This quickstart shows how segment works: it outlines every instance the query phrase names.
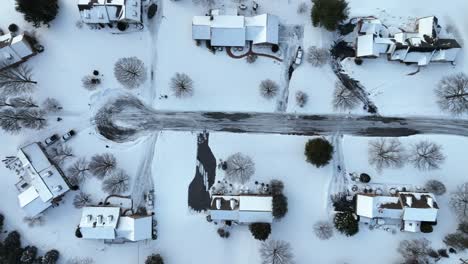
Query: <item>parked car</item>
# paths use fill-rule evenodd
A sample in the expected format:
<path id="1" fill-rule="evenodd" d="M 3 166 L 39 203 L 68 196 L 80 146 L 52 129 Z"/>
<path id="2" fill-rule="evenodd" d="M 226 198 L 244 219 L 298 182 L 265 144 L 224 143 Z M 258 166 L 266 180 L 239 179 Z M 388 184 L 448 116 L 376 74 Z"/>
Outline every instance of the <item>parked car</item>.
<path id="1" fill-rule="evenodd" d="M 58 140 L 59 138 L 60 137 L 56 134 L 55 134 L 50 137 L 45 139 L 45 141 L 44 141 L 47 146 L 51 145 L 52 144 Z"/>
<path id="2" fill-rule="evenodd" d="M 77 133 L 73 130 L 70 130 L 70 131 L 62 136 L 62 139 L 65 141 L 69 140 L 70 138 L 76 134 Z"/>
<path id="3" fill-rule="evenodd" d="M 297 51 L 296 56 L 294 63 L 297 65 L 300 65 L 302 63 L 303 51 L 301 47 L 299 47 Z"/>

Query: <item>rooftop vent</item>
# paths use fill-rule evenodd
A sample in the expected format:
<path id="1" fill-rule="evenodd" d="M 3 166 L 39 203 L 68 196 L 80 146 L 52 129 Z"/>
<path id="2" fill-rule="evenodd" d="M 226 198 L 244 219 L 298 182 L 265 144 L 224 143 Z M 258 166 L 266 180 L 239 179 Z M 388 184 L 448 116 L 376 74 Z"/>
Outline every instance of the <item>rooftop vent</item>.
<path id="1" fill-rule="evenodd" d="M 434 202 L 432 197 L 428 197 L 427 200 L 427 202 L 428 206 L 432 208 L 434 206 Z"/>
<path id="2" fill-rule="evenodd" d="M 234 210 L 237 204 L 237 203 L 236 199 L 231 199 L 230 202 L 230 206 L 232 210 Z"/>
<path id="3" fill-rule="evenodd" d="M 109 223 L 113 221 L 114 218 L 113 215 L 108 215 L 107 218 L 107 220 Z"/>
<path id="4" fill-rule="evenodd" d="M 87 222 L 90 223 L 92 221 L 93 217 L 93 216 L 89 214 L 89 215 L 86 216 Z"/>
<path id="5" fill-rule="evenodd" d="M 97 218 L 97 222 L 100 224 L 104 223 L 103 222 L 103 215 L 98 215 Z"/>
<path id="6" fill-rule="evenodd" d="M 411 196 L 407 196 L 406 198 L 406 202 L 410 208 L 412 205 L 412 197 Z"/>
<path id="7" fill-rule="evenodd" d="M 216 207 L 217 209 L 221 209 L 221 199 L 217 198 L 219 199 L 216 199 Z"/>

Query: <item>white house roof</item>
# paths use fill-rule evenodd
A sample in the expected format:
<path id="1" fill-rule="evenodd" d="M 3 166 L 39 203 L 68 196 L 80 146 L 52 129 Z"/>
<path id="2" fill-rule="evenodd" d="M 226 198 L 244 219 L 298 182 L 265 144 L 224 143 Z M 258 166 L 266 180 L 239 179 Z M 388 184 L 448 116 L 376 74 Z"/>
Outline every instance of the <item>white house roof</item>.
<path id="1" fill-rule="evenodd" d="M 264 14 L 252 17 L 248 17 L 233 15 L 215 15 L 220 12 L 216 12 L 211 16 L 195 16 L 192 21 L 192 35 L 193 39 L 211 40 L 211 45 L 216 46 L 244 46 L 247 39 L 255 44 L 265 43 L 276 44 L 278 43 L 279 20 L 276 16 L 268 14 Z"/>
<path id="2" fill-rule="evenodd" d="M 120 214 L 120 207 L 83 207 L 82 214 L 79 226 L 84 239 L 116 239 L 116 233 L 115 231 L 119 220 Z"/>
<path id="3" fill-rule="evenodd" d="M 271 223 L 273 219 L 272 212 L 272 196 L 243 195 L 235 196 L 226 196 L 214 195 L 212 198 L 210 213 L 212 220 L 229 220 L 236 221 L 240 223 L 247 223 L 260 222 Z"/>
<path id="4" fill-rule="evenodd" d="M 417 20 L 418 29 L 419 37 L 423 39 L 425 35 L 429 37 L 435 37 L 433 33 L 434 32 L 435 18 L 434 16 L 431 16 L 427 17 L 421 18 Z"/>
<path id="5" fill-rule="evenodd" d="M 27 162 L 31 164 L 36 172 L 38 173 L 46 169 L 51 166 L 51 164 L 44 152 L 41 148 L 38 143 L 33 143 L 19 149 L 24 155 L 19 158 L 25 157 Z M 22 162 L 25 163 L 24 159 Z"/>
<path id="6" fill-rule="evenodd" d="M 118 226 L 116 231 L 119 238 L 124 238 L 131 241 L 139 241 L 153 238 L 152 237 L 152 216 L 122 216 L 119 221 Z"/>
<path id="7" fill-rule="evenodd" d="M 398 197 L 386 196 L 372 196 L 360 194 L 357 197 L 357 206 L 356 211 L 357 215 L 358 215 L 370 218 L 386 218 L 397 219 L 401 218 L 402 212 L 402 208 L 400 205 Z"/>
<path id="8" fill-rule="evenodd" d="M 35 216 L 39 214 L 51 206 L 51 202 L 44 202 L 39 198 L 39 194 L 33 186 L 31 186 L 28 188 L 23 192 L 18 195 L 18 198 L 20 206 L 26 213 L 27 215 L 31 216 Z"/>
<path id="9" fill-rule="evenodd" d="M 380 31 L 383 26 L 381 21 L 379 19 L 373 18 L 365 18 L 361 20 L 361 27 L 359 32 L 361 33 L 370 34 L 376 34 L 378 35 Z"/>
<path id="10" fill-rule="evenodd" d="M 426 221 L 433 222 L 437 220 L 438 207 L 437 203 L 433 194 L 429 193 L 418 193 L 404 192 L 400 192 L 399 194 L 402 204 L 404 208 L 403 220 L 416 221 Z"/>
<path id="11" fill-rule="evenodd" d="M 78 8 L 83 22 L 88 23 L 108 23 L 120 21 L 133 22 L 141 22 L 141 0 L 78 0 Z"/>
<path id="12" fill-rule="evenodd" d="M 374 35 L 368 34 L 367 35 L 363 35 L 358 37 L 357 44 L 357 55 L 358 57 L 369 56 L 378 56 L 380 55 L 374 44 Z"/>

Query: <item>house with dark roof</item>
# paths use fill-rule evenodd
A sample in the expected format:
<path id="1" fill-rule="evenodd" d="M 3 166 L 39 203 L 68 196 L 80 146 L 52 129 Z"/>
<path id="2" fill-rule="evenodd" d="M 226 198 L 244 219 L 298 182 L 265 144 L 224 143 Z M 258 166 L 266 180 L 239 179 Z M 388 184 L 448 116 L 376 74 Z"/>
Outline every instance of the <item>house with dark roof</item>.
<path id="1" fill-rule="evenodd" d="M 367 223 L 374 221 L 383 220 L 379 222 L 397 223 L 401 226 L 401 230 L 409 232 L 420 232 L 421 224 L 423 222 L 433 223 L 437 221 L 437 216 L 439 208 L 434 196 L 432 193 L 400 192 L 395 196 L 384 196 L 368 194 L 358 194 L 356 204 L 356 213 L 360 218 L 360 222 Z"/>
<path id="2" fill-rule="evenodd" d="M 378 19 L 373 17 L 361 18 L 357 24 L 356 57 L 363 58 L 376 58 L 383 54 L 387 55 L 388 60 L 393 61 L 398 61 L 408 64 L 416 64 L 419 66 L 425 66 L 432 62 L 447 62 L 454 63 L 461 48 L 460 44 L 454 39 L 441 38 L 439 34 L 441 29 L 437 17 L 432 16 L 421 18 L 416 21 L 416 28 L 414 32 L 406 32 L 402 31 L 397 33 L 391 34 L 386 26 Z"/>

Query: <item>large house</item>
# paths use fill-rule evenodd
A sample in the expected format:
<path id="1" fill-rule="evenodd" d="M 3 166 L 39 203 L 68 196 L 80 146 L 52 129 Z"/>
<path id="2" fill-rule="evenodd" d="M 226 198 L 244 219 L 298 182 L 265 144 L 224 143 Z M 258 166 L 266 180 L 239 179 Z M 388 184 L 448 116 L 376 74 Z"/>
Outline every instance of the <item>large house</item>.
<path id="1" fill-rule="evenodd" d="M 357 52 L 356 56 L 360 58 L 377 58 L 382 54 L 386 54 L 389 60 L 410 64 L 416 64 L 420 66 L 425 66 L 432 62 L 454 62 L 461 47 L 455 39 L 440 38 L 439 34 L 440 30 L 437 17 L 431 16 L 418 19 L 416 22 L 416 32 L 404 32 L 392 33 L 379 19 L 372 17 L 360 19 L 357 25 L 357 31 L 358 35 L 356 45 Z"/>
<path id="2" fill-rule="evenodd" d="M 256 195 L 213 195 L 211 199 L 210 214 L 211 218 L 214 222 L 229 221 L 235 222 L 241 224 L 246 224 L 259 222 L 264 223 L 272 223 L 273 219 L 272 210 L 272 196 Z"/>
<path id="3" fill-rule="evenodd" d="M 83 208 L 79 229 L 84 239 L 96 239 L 109 241 L 113 242 L 118 241 L 126 242 L 128 241 L 133 242 L 151 239 L 152 237 L 153 224 L 151 215 L 122 215 L 120 207 L 105 206 L 92 206 Z"/>
<path id="4" fill-rule="evenodd" d="M 78 0 L 78 7 L 82 21 L 88 24 L 111 24 L 116 22 L 135 23 L 141 23 L 142 21 L 141 15 L 142 9 L 141 0 Z"/>
<path id="5" fill-rule="evenodd" d="M 409 232 L 420 232 L 421 223 L 426 222 L 433 223 L 437 221 L 438 205 L 433 194 L 428 193 L 399 192 L 397 196 L 379 196 L 367 194 L 357 194 L 356 214 L 360 216 L 360 222 L 369 223 L 373 220 L 383 220 L 383 222 L 396 223 L 401 224 L 401 230 Z"/>
<path id="6" fill-rule="evenodd" d="M 36 54 L 36 52 L 28 37 L 24 34 L 16 35 L 16 36 L 9 33 L 0 36 L 0 70 L 4 68 L 17 65 L 25 61 Z"/>
<path id="7" fill-rule="evenodd" d="M 277 16 L 269 14 L 264 14 L 251 17 L 239 16 L 236 10 L 222 12 L 219 10 L 212 10 L 210 16 L 194 16 L 192 23 L 192 38 L 195 40 L 205 40 L 210 41 L 211 46 L 218 47 L 244 47 L 248 41 L 256 45 L 265 44 L 274 45 L 278 44 L 279 20 Z"/>
<path id="8" fill-rule="evenodd" d="M 62 171 L 57 167 L 51 163 L 45 151 L 40 143 L 33 143 L 19 149 L 17 157 L 20 164 L 19 174 L 21 174 L 20 179 L 16 186 L 20 193 L 18 196 L 20 207 L 25 211 L 27 215 L 32 217 L 36 216 L 59 201 L 64 194 L 71 189 Z"/>

